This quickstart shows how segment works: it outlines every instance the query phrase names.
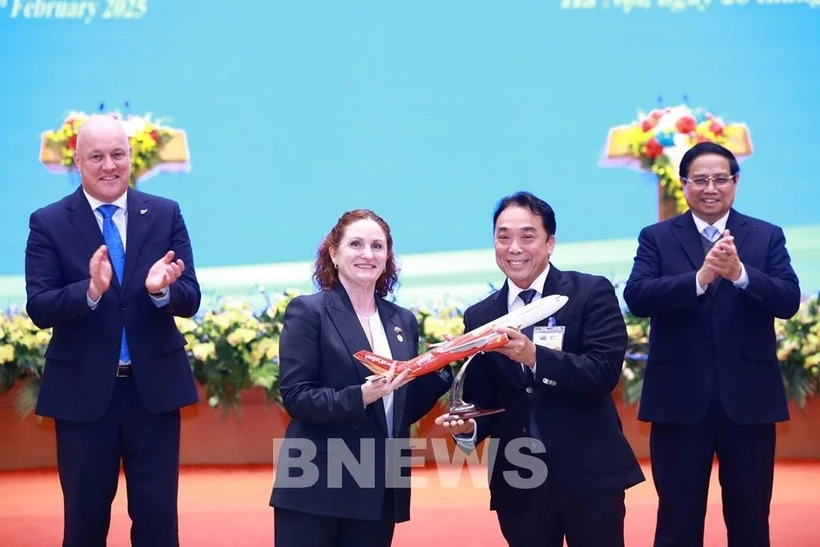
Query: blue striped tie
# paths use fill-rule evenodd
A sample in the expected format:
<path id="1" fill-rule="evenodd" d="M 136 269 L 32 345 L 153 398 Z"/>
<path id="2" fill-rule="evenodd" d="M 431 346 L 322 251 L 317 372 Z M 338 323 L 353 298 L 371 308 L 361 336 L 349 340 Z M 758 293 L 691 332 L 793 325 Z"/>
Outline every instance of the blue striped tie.
<path id="1" fill-rule="evenodd" d="M 123 281 L 123 273 L 125 258 L 125 252 L 120 234 L 112 219 L 113 216 L 119 207 L 112 204 L 108 204 L 97 207 L 103 217 L 103 235 L 107 248 L 108 253 L 112 266 L 121 286 Z M 127 343 L 124 326 L 123 328 L 120 351 L 120 360 L 126 363 L 130 362 L 130 355 Z"/>

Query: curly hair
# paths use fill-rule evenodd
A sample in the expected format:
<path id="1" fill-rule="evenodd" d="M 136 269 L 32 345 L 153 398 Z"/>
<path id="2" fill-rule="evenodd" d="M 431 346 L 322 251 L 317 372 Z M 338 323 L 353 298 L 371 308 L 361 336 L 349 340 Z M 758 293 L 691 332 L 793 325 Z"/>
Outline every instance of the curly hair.
<path id="1" fill-rule="evenodd" d="M 372 220 L 378 224 L 385 233 L 387 248 L 387 257 L 384 271 L 376 282 L 375 292 L 380 297 L 384 297 L 391 293 L 398 284 L 399 269 L 396 264 L 393 252 L 393 240 L 389 226 L 383 219 L 372 211 L 367 209 L 357 209 L 344 213 L 338 220 L 336 224 L 324 238 L 318 248 L 313 268 L 313 279 L 317 287 L 321 290 L 332 290 L 340 283 L 338 270 L 334 266 L 331 256 L 331 249 L 338 249 L 347 226 L 360 220 Z"/>

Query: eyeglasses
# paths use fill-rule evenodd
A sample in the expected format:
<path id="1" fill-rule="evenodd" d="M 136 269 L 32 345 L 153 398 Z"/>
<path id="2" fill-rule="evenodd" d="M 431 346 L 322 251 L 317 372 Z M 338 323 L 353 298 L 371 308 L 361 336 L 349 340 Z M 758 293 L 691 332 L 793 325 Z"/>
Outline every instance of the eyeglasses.
<path id="1" fill-rule="evenodd" d="M 722 188 L 734 181 L 736 175 L 711 175 L 709 176 L 696 176 L 692 178 L 682 178 L 683 183 L 690 183 L 699 188 L 706 188 L 709 184 L 711 180 L 716 188 Z"/>

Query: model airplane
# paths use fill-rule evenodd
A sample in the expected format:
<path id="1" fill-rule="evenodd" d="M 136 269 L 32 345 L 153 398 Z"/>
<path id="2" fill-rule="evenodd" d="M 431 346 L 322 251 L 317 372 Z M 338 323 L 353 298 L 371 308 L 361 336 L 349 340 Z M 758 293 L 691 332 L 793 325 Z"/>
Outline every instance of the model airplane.
<path id="1" fill-rule="evenodd" d="M 434 346 L 431 350 L 408 361 L 398 361 L 379 356 L 369 351 L 362 350 L 355 353 L 354 357 L 375 374 L 367 379 L 372 380 L 385 375 L 395 364 L 395 375 L 408 369 L 408 378 L 412 379 L 440 369 L 449 364 L 468 357 L 504 346 L 510 340 L 507 335 L 493 330 L 498 327 L 507 327 L 519 330 L 535 324 L 553 315 L 567 303 L 569 297 L 561 295 L 550 295 L 542 298 L 523 307 L 451 340 Z"/>

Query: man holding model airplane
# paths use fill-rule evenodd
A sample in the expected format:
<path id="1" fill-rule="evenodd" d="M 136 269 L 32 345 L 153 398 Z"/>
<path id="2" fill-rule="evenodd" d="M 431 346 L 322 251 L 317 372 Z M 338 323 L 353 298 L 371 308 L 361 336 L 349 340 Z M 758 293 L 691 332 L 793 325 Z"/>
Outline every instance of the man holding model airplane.
<path id="1" fill-rule="evenodd" d="M 503 412 L 464 421 L 448 414 L 437 417 L 436 423 L 449 427 L 462 449 L 470 451 L 490 436 L 498 445 L 490 477 L 491 509 L 496 511 L 503 536 L 511 547 L 562 547 L 565 537 L 569 547 L 624 546 L 625 489 L 646 480 L 624 435 L 611 394 L 619 379 L 627 343 L 626 329 L 614 288 L 607 278 L 571 271 L 562 272 L 548 262 L 555 246 L 555 213 L 547 203 L 526 191 L 503 198 L 495 209 L 493 220 L 496 262 L 507 278 L 500 290 L 465 311 L 465 333 L 541 298 L 553 295 L 566 295 L 569 301 L 553 316 L 521 331 L 501 326 L 495 328 L 510 338 L 505 345 L 475 356 L 464 377 L 464 401 L 485 409 L 505 408 Z"/>

